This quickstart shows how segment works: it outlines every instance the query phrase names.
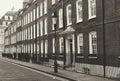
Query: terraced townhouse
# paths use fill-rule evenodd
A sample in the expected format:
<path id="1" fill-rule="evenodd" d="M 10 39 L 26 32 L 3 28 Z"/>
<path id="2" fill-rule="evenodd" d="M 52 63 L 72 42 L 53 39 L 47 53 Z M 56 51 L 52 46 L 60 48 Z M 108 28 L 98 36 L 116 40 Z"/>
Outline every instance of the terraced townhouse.
<path id="1" fill-rule="evenodd" d="M 95 75 L 110 77 L 114 77 L 116 78 L 120 77 L 120 69 L 119 65 L 120 61 L 120 32 L 119 34 L 120 26 L 120 8 L 119 10 L 120 5 L 120 1 L 118 0 L 24 0 L 23 4 L 23 8 L 20 12 L 19 10 L 18 18 L 6 29 L 5 33 L 9 32 L 10 30 L 10 34 L 6 37 L 6 40 L 10 39 L 10 42 L 5 49 L 6 56 L 9 55 L 7 56 L 13 55 L 10 57 L 20 60 L 42 64 L 49 64 L 50 66 L 54 66 L 54 64 L 55 54 L 57 57 L 57 62 L 61 68 L 71 70 L 88 74 Z M 56 18 L 52 17 L 56 16 Z"/>

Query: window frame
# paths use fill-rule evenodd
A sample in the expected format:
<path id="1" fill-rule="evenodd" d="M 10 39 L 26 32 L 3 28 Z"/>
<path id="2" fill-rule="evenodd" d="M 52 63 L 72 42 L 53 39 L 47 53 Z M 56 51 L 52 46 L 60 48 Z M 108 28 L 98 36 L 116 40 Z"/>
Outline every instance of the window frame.
<path id="1" fill-rule="evenodd" d="M 97 49 L 97 32 L 96 31 L 93 31 L 89 33 L 89 54 L 97 54 L 98 53 L 98 49 Z M 95 43 L 93 43 L 93 38 L 92 37 L 93 37 L 93 35 L 95 35 L 94 37 L 96 37 L 96 38 L 94 38 L 94 41 L 96 41 L 96 44 Z M 96 47 L 96 49 L 93 48 L 93 46 Z M 96 50 L 96 53 L 95 53 L 95 50 Z M 96 39 L 96 40 L 95 40 Z M 93 50 L 94 50 L 94 51 Z"/>
<path id="2" fill-rule="evenodd" d="M 67 16 L 66 16 L 67 17 L 67 26 L 71 25 L 72 24 L 72 5 L 71 4 L 69 4 L 66 6 L 66 13 L 67 13 Z M 71 9 L 69 10 L 69 7 L 71 7 Z M 71 16 L 71 17 L 70 16 Z M 70 18 L 69 17 L 70 17 Z"/>
<path id="3" fill-rule="evenodd" d="M 55 53 L 55 38 L 53 38 L 52 41 L 52 53 Z"/>
<path id="4" fill-rule="evenodd" d="M 80 14 L 79 13 L 79 8 L 77 7 L 79 7 L 78 3 L 80 2 L 78 1 L 81 1 L 83 5 L 83 0 L 76 0 L 76 22 L 78 23 L 83 21 L 83 6 L 82 4 L 81 11 L 82 11 L 81 14 L 82 15 L 80 19 L 79 18 Z"/>
<path id="5" fill-rule="evenodd" d="M 45 35 L 48 34 L 48 26 L 47 25 L 48 21 L 47 16 L 44 20 L 44 29 L 45 27 L 44 31 Z"/>
<path id="6" fill-rule="evenodd" d="M 59 10 L 59 28 L 62 28 L 63 26 L 63 9 L 61 7 Z"/>
<path id="7" fill-rule="evenodd" d="M 56 2 L 56 0 L 51 0 L 53 6 Z"/>
<path id="8" fill-rule="evenodd" d="M 83 33 L 79 33 L 77 36 L 77 49 L 78 47 L 77 53 L 80 54 L 84 53 L 84 39 L 83 36 L 84 38 Z M 83 48 L 83 50 L 80 49 L 80 46 L 82 46 Z M 79 44 L 81 43 L 80 40 L 81 42 L 82 40 L 82 45 Z M 81 40 L 79 39 L 82 38 Z"/>
<path id="9" fill-rule="evenodd" d="M 96 18 L 96 0 L 95 0 L 94 4 L 95 8 L 95 14 L 93 15 L 91 14 L 92 12 L 90 8 L 91 6 L 90 2 L 93 0 L 88 0 L 88 19 Z"/>
<path id="10" fill-rule="evenodd" d="M 48 53 L 48 40 L 45 40 L 45 57 L 47 57 Z"/>
<path id="11" fill-rule="evenodd" d="M 65 43 L 64 42 L 64 38 L 63 37 L 59 37 L 59 49 L 60 53 L 64 53 L 64 45 L 62 45 L 62 42 Z M 62 41 L 61 43 L 61 39 Z M 63 51 L 62 49 L 63 47 Z"/>
<path id="12" fill-rule="evenodd" d="M 43 20 L 40 20 L 40 36 L 43 36 Z"/>
<path id="13" fill-rule="evenodd" d="M 44 14 L 47 14 L 47 0 L 44 0 Z"/>
<path id="14" fill-rule="evenodd" d="M 43 44 L 43 40 L 41 40 L 41 45 L 40 43 L 41 49 L 41 57 L 43 57 L 44 50 L 43 47 L 44 47 Z"/>

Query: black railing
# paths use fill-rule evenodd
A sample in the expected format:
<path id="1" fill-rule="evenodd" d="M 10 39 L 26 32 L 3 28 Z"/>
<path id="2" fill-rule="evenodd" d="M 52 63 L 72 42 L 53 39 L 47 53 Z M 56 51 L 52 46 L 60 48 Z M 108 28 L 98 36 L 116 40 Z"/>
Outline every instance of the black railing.
<path id="1" fill-rule="evenodd" d="M 13 58 L 12 54 L 8 53 L 2 53 L 2 57 L 11 58 Z"/>

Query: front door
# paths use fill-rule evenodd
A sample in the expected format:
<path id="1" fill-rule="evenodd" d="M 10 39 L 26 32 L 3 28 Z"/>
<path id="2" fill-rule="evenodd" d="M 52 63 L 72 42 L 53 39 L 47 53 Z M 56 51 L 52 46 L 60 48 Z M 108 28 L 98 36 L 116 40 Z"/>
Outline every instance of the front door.
<path id="1" fill-rule="evenodd" d="M 73 48 L 72 39 L 69 39 L 69 53 L 70 57 L 69 55 L 70 59 L 70 65 L 72 65 L 73 61 Z"/>
<path id="2" fill-rule="evenodd" d="M 66 42 L 66 65 L 71 66 L 74 64 L 74 35 L 71 35 L 67 37 Z"/>

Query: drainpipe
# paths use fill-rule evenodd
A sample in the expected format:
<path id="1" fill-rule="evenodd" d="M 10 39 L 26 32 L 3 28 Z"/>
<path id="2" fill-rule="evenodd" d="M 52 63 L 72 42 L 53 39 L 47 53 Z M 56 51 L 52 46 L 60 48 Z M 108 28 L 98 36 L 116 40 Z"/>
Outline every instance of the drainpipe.
<path id="1" fill-rule="evenodd" d="M 105 7 L 104 0 L 102 0 L 102 23 L 103 29 L 102 27 L 103 31 L 103 65 L 104 77 L 106 77 L 106 47 L 105 45 L 106 43 L 105 37 L 106 38 L 105 34 L 106 36 L 105 31 L 106 31 L 105 26 Z"/>
<path id="2" fill-rule="evenodd" d="M 64 65 L 63 69 L 67 69 L 65 68 L 66 64 L 66 44 L 65 37 L 63 37 L 64 47 L 64 53 L 63 58 L 64 64 L 63 67 Z M 65 24 L 64 21 L 65 23 L 65 19 L 64 6 L 64 0 L 62 0 L 62 6 L 63 18 L 63 32 L 65 29 Z"/>
<path id="3" fill-rule="evenodd" d="M 35 36 L 35 47 L 36 45 L 35 50 L 36 50 L 35 53 L 36 53 L 35 58 L 37 64 L 38 59 L 37 54 L 37 19 L 36 21 L 37 17 L 37 4 L 35 4 L 35 33 L 36 31 Z"/>

